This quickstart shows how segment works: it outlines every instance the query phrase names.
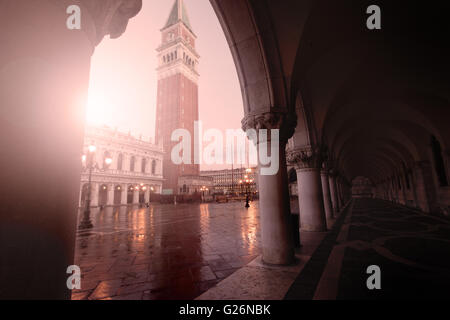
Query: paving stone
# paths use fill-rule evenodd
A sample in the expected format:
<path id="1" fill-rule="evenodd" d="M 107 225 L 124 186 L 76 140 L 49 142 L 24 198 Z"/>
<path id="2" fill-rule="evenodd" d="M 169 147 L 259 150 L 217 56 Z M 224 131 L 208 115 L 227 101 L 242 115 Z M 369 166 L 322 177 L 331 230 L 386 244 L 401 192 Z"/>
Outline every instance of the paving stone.
<path id="1" fill-rule="evenodd" d="M 78 232 L 75 263 L 82 268 L 82 282 L 87 286 L 83 291 L 91 290 L 90 299 L 103 299 L 123 296 L 136 293 L 131 291 L 143 289 L 142 299 L 168 299 L 178 297 L 193 299 L 216 281 L 218 272 L 221 279 L 231 275 L 230 270 L 235 270 L 245 265 L 260 253 L 260 243 L 258 203 L 254 202 L 249 210 L 245 209 L 241 203 L 193 205 L 162 205 L 156 204 L 149 208 L 121 210 L 107 207 L 102 213 L 92 211 L 94 228 L 87 237 L 85 232 Z M 148 287 L 142 288 L 142 283 L 148 283 Z M 182 293 L 181 283 L 187 289 Z M 142 223 L 137 224 L 138 218 Z"/>

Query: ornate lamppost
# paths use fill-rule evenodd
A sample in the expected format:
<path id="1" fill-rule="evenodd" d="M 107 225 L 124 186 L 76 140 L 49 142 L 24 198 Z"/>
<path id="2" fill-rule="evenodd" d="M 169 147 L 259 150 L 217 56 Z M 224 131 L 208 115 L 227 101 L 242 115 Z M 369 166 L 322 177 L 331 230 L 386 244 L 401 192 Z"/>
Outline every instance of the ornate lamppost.
<path id="1" fill-rule="evenodd" d="M 96 165 L 95 161 L 95 157 L 96 147 L 92 145 L 88 147 L 88 151 L 87 155 L 83 155 L 82 161 L 86 163 L 86 168 L 89 172 L 88 183 L 88 189 L 87 198 L 85 202 L 85 206 L 83 214 L 83 218 L 79 226 L 79 230 L 84 230 L 94 228 L 90 218 L 91 197 L 92 187 L 92 172 Z M 112 163 L 112 159 L 108 157 L 105 159 L 105 163 L 108 167 Z"/>

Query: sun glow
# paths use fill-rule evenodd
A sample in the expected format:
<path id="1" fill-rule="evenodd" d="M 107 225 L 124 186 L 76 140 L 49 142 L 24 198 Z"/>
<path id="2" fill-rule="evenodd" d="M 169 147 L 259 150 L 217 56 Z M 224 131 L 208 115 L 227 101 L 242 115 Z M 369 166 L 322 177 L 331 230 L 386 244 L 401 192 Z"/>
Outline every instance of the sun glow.
<path id="1" fill-rule="evenodd" d="M 98 125 L 102 125 L 107 124 L 110 122 L 112 114 L 112 106 L 110 102 L 103 96 L 95 94 L 90 93 L 88 99 L 86 115 L 86 120 L 89 124 Z"/>

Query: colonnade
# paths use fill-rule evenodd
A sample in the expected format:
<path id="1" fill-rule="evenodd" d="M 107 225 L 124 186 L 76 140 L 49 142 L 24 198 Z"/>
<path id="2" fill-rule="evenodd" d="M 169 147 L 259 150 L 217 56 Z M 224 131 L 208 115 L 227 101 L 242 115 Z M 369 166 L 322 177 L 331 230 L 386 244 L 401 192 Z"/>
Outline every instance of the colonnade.
<path id="1" fill-rule="evenodd" d="M 157 185 L 122 184 L 116 184 L 96 182 L 91 182 L 91 207 L 105 206 L 130 205 L 130 204 L 135 205 L 141 203 L 150 203 L 151 192 L 160 193 L 161 186 Z M 81 208 L 83 207 L 87 192 L 88 184 L 85 183 L 81 186 L 79 203 Z"/>
<path id="2" fill-rule="evenodd" d="M 405 170 L 402 172 L 398 172 L 390 177 L 378 183 L 375 187 L 375 197 L 381 199 L 395 203 L 419 209 L 425 212 L 439 211 L 435 206 L 437 205 L 438 193 L 435 182 L 433 180 L 433 170 L 432 163 L 427 160 L 423 161 L 417 161 L 412 164 L 410 169 Z"/>
<path id="3" fill-rule="evenodd" d="M 260 210 L 262 241 L 263 261 L 269 264 L 286 265 L 292 263 L 294 259 L 294 253 L 292 233 L 290 202 L 287 169 L 287 162 L 296 167 L 298 186 L 298 193 L 300 213 L 300 231 L 322 232 L 327 230 L 327 223 L 336 217 L 350 199 L 350 185 L 336 170 L 328 169 L 323 160 L 323 155 L 319 149 L 310 148 L 285 152 L 287 141 L 292 135 L 296 127 L 296 122 L 290 122 L 291 117 L 287 114 L 271 112 L 253 116 L 247 116 L 243 121 L 243 129 L 247 130 L 252 128 L 274 130 L 279 130 L 280 134 L 279 149 L 279 171 L 274 175 L 262 175 L 263 169 L 267 164 L 259 164 L 259 176 Z M 272 141 L 258 141 L 257 149 L 263 148 L 270 150 Z"/>

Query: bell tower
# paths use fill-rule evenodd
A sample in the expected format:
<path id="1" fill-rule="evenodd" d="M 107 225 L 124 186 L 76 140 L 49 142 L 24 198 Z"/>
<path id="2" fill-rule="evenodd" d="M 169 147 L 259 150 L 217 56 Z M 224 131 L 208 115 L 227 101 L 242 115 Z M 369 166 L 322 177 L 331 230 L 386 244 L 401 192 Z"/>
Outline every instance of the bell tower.
<path id="1" fill-rule="evenodd" d="M 157 48 L 158 58 L 158 66 L 157 70 L 158 78 L 156 123 L 156 138 L 158 143 L 162 140 L 165 153 L 163 167 L 163 190 L 178 194 L 178 177 L 190 175 L 198 176 L 200 172 L 199 165 L 194 164 L 194 122 L 199 119 L 198 102 L 198 85 L 199 75 L 198 71 L 199 56 L 195 48 L 196 36 L 192 29 L 183 0 L 176 0 L 165 25 L 161 30 L 161 45 Z M 192 155 L 191 164 L 175 165 L 171 159 L 171 151 L 178 142 L 171 142 L 172 132 L 177 129 L 185 129 L 191 133 L 191 144 Z"/>

